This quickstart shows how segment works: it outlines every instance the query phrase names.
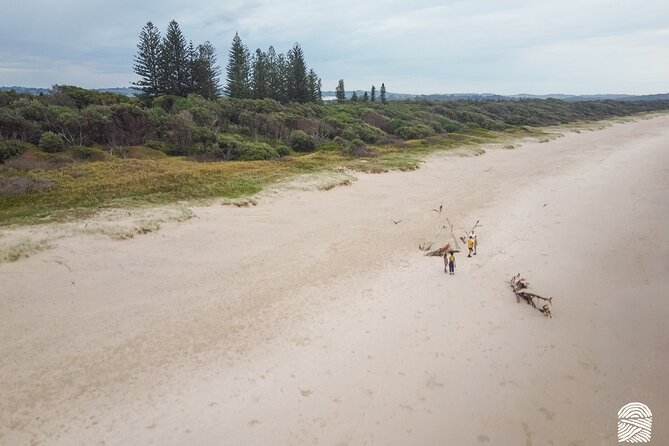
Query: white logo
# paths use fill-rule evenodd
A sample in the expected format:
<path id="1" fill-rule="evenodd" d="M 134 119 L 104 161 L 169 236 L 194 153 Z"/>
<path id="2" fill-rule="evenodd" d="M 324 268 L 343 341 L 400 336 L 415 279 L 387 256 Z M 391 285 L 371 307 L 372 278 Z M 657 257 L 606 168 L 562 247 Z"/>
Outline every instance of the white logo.
<path id="1" fill-rule="evenodd" d="M 632 402 L 622 407 L 618 413 L 618 443 L 647 443 L 651 441 L 652 419 L 652 414 L 649 408 L 645 404 L 637 402 Z"/>

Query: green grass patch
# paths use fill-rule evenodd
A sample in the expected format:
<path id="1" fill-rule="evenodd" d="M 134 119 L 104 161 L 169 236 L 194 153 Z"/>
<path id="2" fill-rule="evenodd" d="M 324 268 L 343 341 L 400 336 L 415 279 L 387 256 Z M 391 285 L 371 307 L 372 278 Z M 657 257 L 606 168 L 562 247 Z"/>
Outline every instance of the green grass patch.
<path id="1" fill-rule="evenodd" d="M 0 173 L 0 178 L 18 175 L 28 178 L 22 182 L 53 185 L 45 190 L 11 195 L 0 195 L 0 226 L 12 224 L 29 224 L 85 218 L 103 209 L 167 204 L 183 200 L 193 200 L 217 197 L 234 199 L 254 195 L 268 186 L 301 174 L 311 174 L 345 168 L 363 172 L 378 173 L 393 170 L 413 170 L 419 167 L 426 156 L 436 152 L 456 151 L 460 154 L 479 154 L 481 145 L 488 143 L 501 143 L 531 136 L 540 137 L 547 134 L 538 129 L 516 128 L 504 131 L 477 129 L 388 144 L 367 146 L 376 156 L 357 158 L 333 147 L 310 153 L 296 153 L 291 157 L 265 161 L 230 161 L 200 162 L 184 157 L 165 157 L 151 149 L 133 148 L 130 152 L 138 158 L 109 157 L 103 161 L 67 162 L 39 170 L 7 169 Z M 30 160 L 51 159 L 39 153 L 27 153 Z"/>

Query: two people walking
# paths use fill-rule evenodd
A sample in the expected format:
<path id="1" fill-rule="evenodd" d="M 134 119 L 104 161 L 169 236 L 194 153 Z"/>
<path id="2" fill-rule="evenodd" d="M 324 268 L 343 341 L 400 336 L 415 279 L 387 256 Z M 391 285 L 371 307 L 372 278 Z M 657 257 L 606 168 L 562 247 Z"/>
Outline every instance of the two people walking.
<path id="1" fill-rule="evenodd" d="M 453 251 L 449 252 L 444 253 L 444 263 L 445 267 L 444 272 L 449 272 L 450 275 L 454 275 L 455 265 L 455 259 Z"/>

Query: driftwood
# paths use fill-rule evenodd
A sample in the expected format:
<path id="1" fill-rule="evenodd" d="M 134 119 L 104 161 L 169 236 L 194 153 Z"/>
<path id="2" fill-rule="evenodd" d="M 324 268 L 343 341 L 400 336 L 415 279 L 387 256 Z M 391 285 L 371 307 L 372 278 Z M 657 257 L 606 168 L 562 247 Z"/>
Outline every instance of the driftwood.
<path id="1" fill-rule="evenodd" d="M 422 251 L 429 251 L 425 254 L 428 256 L 441 256 L 446 252 L 451 250 L 454 252 L 460 252 L 458 240 L 454 233 L 453 225 L 444 213 L 444 208 L 442 203 L 438 208 L 432 209 L 433 212 L 439 214 L 440 220 L 439 226 L 435 230 L 430 241 L 424 241 L 419 244 L 419 249 Z M 432 251 L 433 246 L 440 234 L 444 229 L 448 230 L 450 235 L 453 240 L 454 247 L 447 248 L 450 244 L 450 243 L 442 247 Z"/>
<path id="2" fill-rule="evenodd" d="M 462 242 L 466 244 L 469 237 L 473 233 L 476 228 L 481 226 L 483 226 L 479 224 L 480 220 L 477 220 L 476 222 L 469 232 L 465 232 L 465 236 L 461 236 L 460 239 Z M 454 236 L 453 236 L 454 238 L 456 237 Z"/>
<path id="3" fill-rule="evenodd" d="M 442 247 L 435 250 L 433 250 L 425 254 L 427 256 L 436 256 L 443 257 L 446 253 L 457 252 L 461 252 L 457 249 L 455 249 L 448 243 Z"/>
<path id="4" fill-rule="evenodd" d="M 525 300 L 527 304 L 541 312 L 546 316 L 552 318 L 551 308 L 552 306 L 552 297 L 548 298 L 526 291 L 530 283 L 523 279 L 519 273 L 511 278 L 510 285 L 517 298 L 517 302 L 519 303 L 521 299 Z M 546 302 L 540 309 L 535 301 L 535 300 L 542 300 Z"/>

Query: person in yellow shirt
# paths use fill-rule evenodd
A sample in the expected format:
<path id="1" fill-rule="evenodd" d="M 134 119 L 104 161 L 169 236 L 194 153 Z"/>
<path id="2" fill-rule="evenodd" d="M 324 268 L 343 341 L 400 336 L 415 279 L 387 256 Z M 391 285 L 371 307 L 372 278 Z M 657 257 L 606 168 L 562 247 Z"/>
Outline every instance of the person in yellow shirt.
<path id="1" fill-rule="evenodd" d="M 474 240 L 472 236 L 470 234 L 467 244 L 469 252 L 468 257 L 471 257 L 474 246 Z"/>

